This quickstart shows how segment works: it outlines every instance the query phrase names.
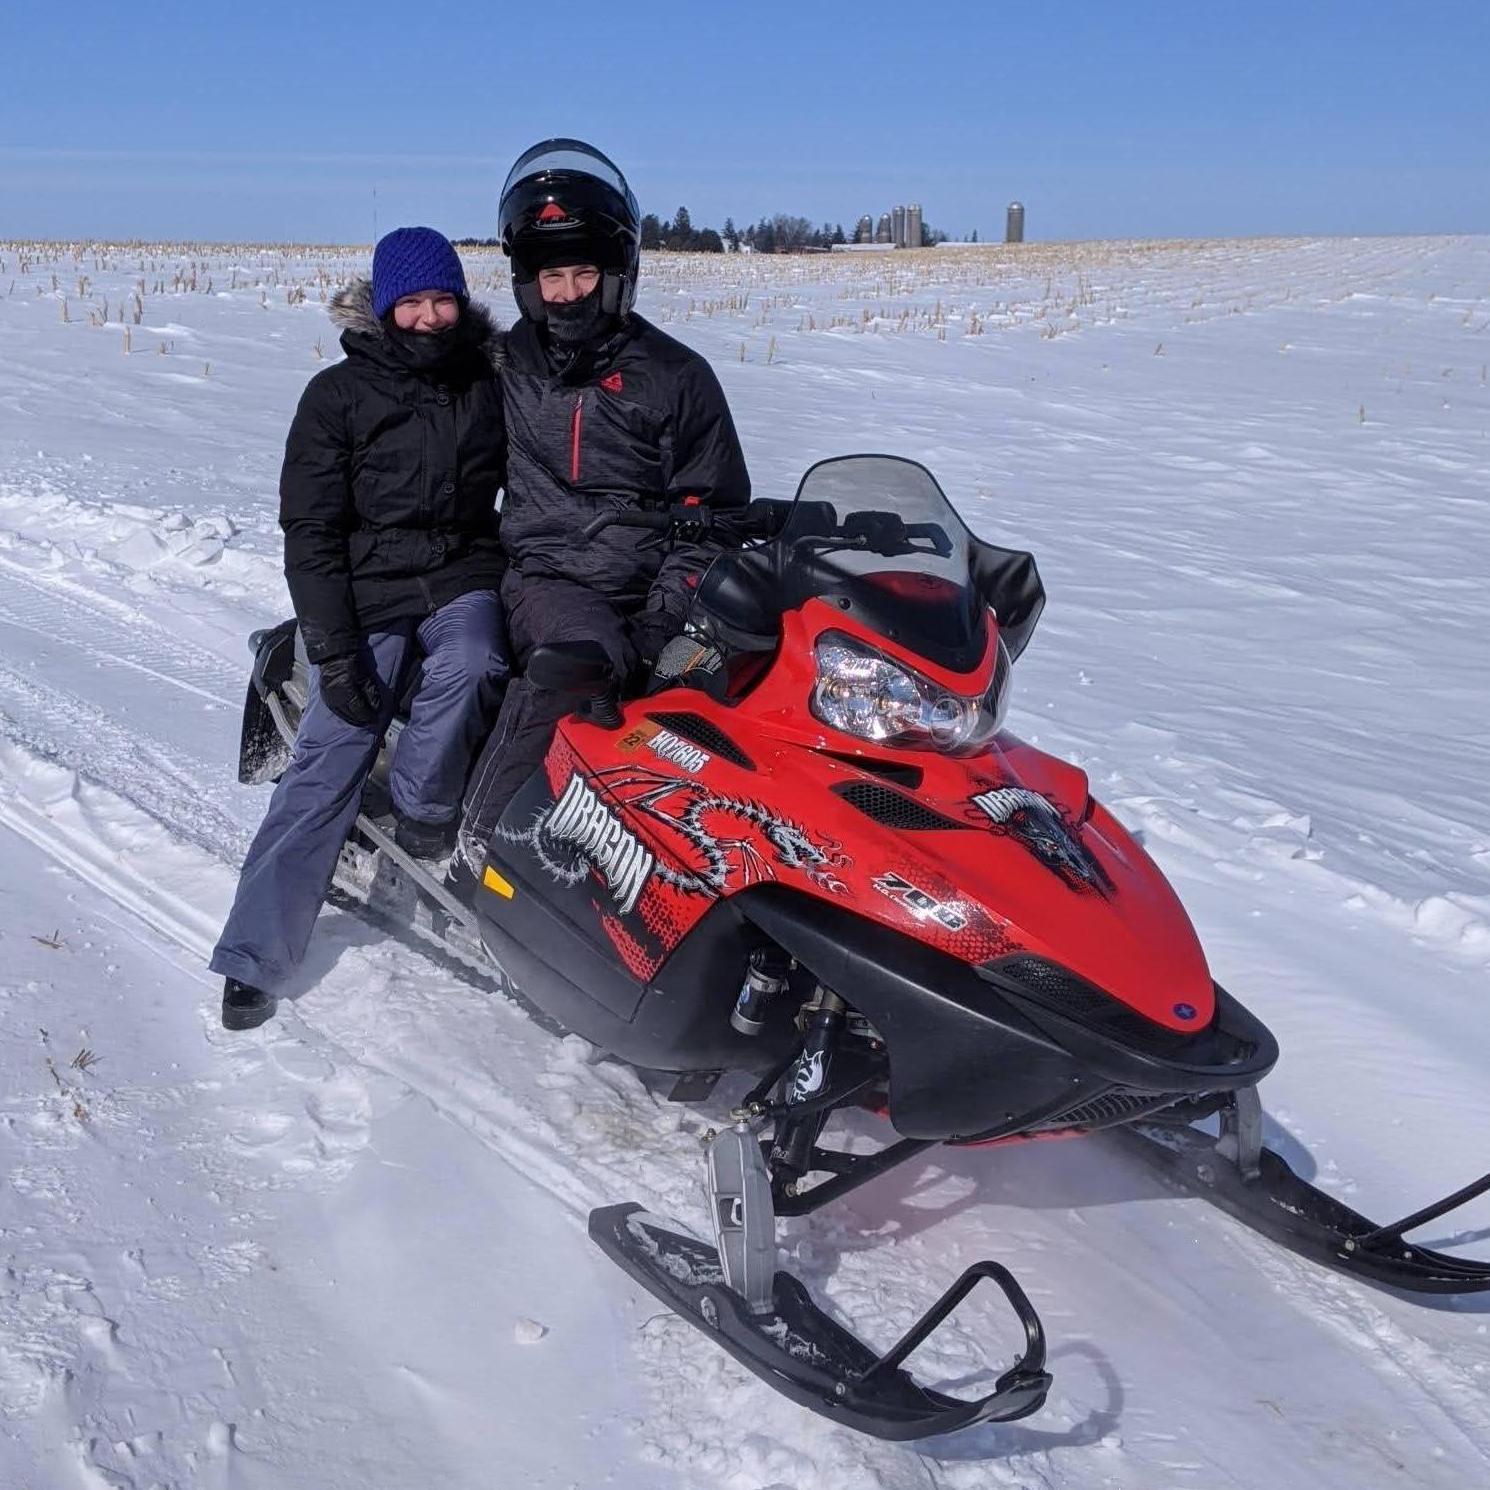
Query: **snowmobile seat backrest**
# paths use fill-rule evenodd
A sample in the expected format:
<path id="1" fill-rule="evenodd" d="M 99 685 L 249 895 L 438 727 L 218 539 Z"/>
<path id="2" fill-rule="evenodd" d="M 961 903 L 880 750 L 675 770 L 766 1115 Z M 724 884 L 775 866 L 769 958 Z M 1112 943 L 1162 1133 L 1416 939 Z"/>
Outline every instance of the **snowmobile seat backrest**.
<path id="1" fill-rule="evenodd" d="M 250 648 L 253 654 L 252 681 L 261 698 L 280 687 L 292 676 L 299 645 L 296 621 L 292 618 L 274 627 L 261 629 L 252 633 L 249 640 Z"/>

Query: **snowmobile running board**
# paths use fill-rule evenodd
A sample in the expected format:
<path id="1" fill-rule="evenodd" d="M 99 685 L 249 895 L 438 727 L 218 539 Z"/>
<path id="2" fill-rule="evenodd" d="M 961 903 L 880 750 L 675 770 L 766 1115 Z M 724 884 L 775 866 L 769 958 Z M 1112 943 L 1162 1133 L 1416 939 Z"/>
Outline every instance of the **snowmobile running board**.
<path id="1" fill-rule="evenodd" d="M 1414 1245 L 1403 1235 L 1490 1190 L 1490 1174 L 1397 1222 L 1382 1227 L 1299 1177 L 1281 1156 L 1260 1144 L 1260 1120 L 1253 1131 L 1259 1137 L 1238 1149 L 1233 1109 L 1224 1112 L 1221 1139 L 1189 1126 L 1139 1121 L 1114 1132 L 1117 1141 L 1175 1186 L 1203 1198 L 1278 1243 L 1329 1268 L 1377 1285 L 1419 1293 L 1452 1294 L 1490 1290 L 1490 1262 L 1458 1257 Z M 1243 1135 L 1249 1125 L 1244 1113 L 1241 1120 Z"/>
<path id="2" fill-rule="evenodd" d="M 1042 1407 L 1053 1379 L 1044 1369 L 1045 1341 L 1039 1317 L 1011 1273 L 997 1262 L 974 1263 L 891 1350 L 878 1354 L 816 1307 L 803 1284 L 786 1271 L 776 1271 L 771 1308 L 753 1315 L 742 1297 L 725 1284 L 716 1247 L 672 1230 L 632 1202 L 594 1209 L 589 1218 L 589 1236 L 628 1274 L 672 1310 L 697 1327 L 768 1384 L 801 1405 L 853 1429 L 883 1439 L 902 1441 L 936 1436 L 981 1423 L 1021 1419 Z M 967 1401 L 918 1385 L 901 1366 L 984 1277 L 998 1284 L 1025 1331 L 1025 1351 L 985 1397 Z"/>

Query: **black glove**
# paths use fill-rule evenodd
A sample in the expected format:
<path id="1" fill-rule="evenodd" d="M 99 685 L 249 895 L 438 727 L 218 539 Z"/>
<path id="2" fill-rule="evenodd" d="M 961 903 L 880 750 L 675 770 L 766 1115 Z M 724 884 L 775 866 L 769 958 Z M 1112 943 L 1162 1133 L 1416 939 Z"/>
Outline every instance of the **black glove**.
<path id="1" fill-rule="evenodd" d="M 684 631 L 684 622 L 660 610 L 644 611 L 631 625 L 631 640 L 644 668 L 650 668 L 668 642 Z"/>
<path id="2" fill-rule="evenodd" d="M 365 664 L 362 653 L 330 658 L 320 664 L 318 685 L 320 694 L 327 706 L 343 721 L 357 728 L 370 729 L 378 722 L 384 703 L 382 684 Z"/>

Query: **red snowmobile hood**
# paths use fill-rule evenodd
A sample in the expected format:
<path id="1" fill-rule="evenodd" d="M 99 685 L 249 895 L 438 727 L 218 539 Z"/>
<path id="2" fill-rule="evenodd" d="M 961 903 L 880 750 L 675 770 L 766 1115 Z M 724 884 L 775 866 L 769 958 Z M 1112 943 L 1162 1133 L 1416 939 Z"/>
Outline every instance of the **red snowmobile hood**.
<path id="1" fill-rule="evenodd" d="M 1157 866 L 1112 815 L 1089 797 L 1084 773 L 1003 733 L 987 755 L 971 762 L 917 754 L 924 776 L 914 795 L 840 758 L 790 747 L 772 761 L 772 773 L 799 804 L 805 788 L 818 800 L 810 819 L 840 843 L 859 873 L 843 876 L 860 889 L 860 910 L 975 964 L 1018 953 L 1058 964 L 1171 1030 L 1192 1032 L 1207 1025 L 1215 1008 L 1212 981 L 1200 943 L 1185 910 Z"/>
<path id="2" fill-rule="evenodd" d="M 1168 1029 L 1191 1034 L 1209 1025 L 1215 1005 L 1210 973 L 1190 920 L 1158 868 L 1117 821 L 1088 795 L 1085 773 L 1004 733 L 980 756 L 960 760 L 928 752 L 868 749 L 845 735 L 781 718 L 772 697 L 774 678 L 733 709 L 698 692 L 670 692 L 632 705 L 620 732 L 568 720 L 562 736 L 574 753 L 568 766 L 555 754 L 549 762 L 556 797 L 568 790 L 574 770 L 600 794 L 615 823 L 606 830 L 630 832 L 655 858 L 655 888 L 636 907 L 654 944 L 649 951 L 617 922 L 613 936 L 633 974 L 646 979 L 710 903 L 771 880 L 852 911 L 978 967 L 1013 955 L 1055 963 Z"/>

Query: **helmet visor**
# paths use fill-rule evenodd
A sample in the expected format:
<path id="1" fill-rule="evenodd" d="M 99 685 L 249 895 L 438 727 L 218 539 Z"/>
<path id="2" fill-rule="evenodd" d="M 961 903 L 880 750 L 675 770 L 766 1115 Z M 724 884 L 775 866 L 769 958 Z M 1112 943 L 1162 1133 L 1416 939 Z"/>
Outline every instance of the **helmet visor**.
<path id="1" fill-rule="evenodd" d="M 513 165 L 503 186 L 502 195 L 506 196 L 517 183 L 532 177 L 554 173 L 571 173 L 591 176 L 609 185 L 624 199 L 630 198 L 630 189 L 620 170 L 603 154 L 581 141 L 569 139 L 551 139 L 535 145 L 523 153 Z"/>

